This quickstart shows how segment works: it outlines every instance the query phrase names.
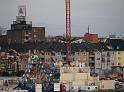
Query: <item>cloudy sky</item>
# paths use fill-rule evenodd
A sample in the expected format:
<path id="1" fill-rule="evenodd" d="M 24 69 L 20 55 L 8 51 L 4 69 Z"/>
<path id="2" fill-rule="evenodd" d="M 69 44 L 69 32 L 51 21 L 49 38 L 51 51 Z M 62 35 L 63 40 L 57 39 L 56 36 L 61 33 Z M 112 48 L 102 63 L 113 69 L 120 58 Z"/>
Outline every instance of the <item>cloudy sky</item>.
<path id="1" fill-rule="evenodd" d="M 101 36 L 107 36 L 110 34 L 114 34 L 116 33 L 117 35 L 124 36 L 124 0 L 71 0 L 71 13 L 72 35 L 75 36 L 80 36 L 85 35 L 83 34 L 87 32 L 87 26 L 90 25 L 90 32 L 93 33 L 97 33 Z M 65 34 L 65 0 L 0 0 L 0 25 L 6 27 L 4 28 L 10 29 L 10 24 L 15 20 L 18 13 L 17 11 L 19 5 L 26 5 L 27 10 L 27 14 L 29 17 L 29 19 L 33 21 L 33 26 L 45 26 L 46 28 L 46 35 L 61 35 Z"/>

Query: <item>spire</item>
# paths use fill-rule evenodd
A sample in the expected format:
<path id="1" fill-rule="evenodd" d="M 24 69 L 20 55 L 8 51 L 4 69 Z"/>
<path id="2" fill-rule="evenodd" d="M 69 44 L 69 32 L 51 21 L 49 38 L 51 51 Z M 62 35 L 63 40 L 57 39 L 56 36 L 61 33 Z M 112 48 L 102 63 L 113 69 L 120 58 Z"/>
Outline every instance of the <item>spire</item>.
<path id="1" fill-rule="evenodd" d="M 90 33 L 89 30 L 90 32 L 89 26 L 88 24 L 88 34 Z"/>

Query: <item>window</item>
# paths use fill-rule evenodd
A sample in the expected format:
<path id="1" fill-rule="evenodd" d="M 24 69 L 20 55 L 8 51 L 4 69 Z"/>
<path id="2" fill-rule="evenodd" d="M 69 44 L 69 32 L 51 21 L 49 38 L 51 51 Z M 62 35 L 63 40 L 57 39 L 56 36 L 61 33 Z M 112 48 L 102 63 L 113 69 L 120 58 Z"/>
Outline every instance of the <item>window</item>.
<path id="1" fill-rule="evenodd" d="M 114 66 L 114 63 L 110 64 L 113 66 Z"/>
<path id="2" fill-rule="evenodd" d="M 121 63 L 118 63 L 118 65 L 121 65 Z"/>
<path id="3" fill-rule="evenodd" d="M 28 40 L 28 37 L 25 37 L 26 40 Z"/>
<path id="4" fill-rule="evenodd" d="M 105 58 L 102 58 L 102 62 L 105 62 Z"/>
<path id="5" fill-rule="evenodd" d="M 109 51 L 107 54 L 108 58 L 110 55 Z"/>
<path id="6" fill-rule="evenodd" d="M 35 32 L 36 32 L 35 28 L 34 31 Z"/>
<path id="7" fill-rule="evenodd" d="M 118 60 L 121 60 L 121 57 L 118 57 Z"/>
<path id="8" fill-rule="evenodd" d="M 108 62 L 108 66 L 110 66 L 110 62 Z"/>
<path id="9" fill-rule="evenodd" d="M 27 34 L 28 34 L 28 31 L 24 32 Z"/>
<path id="10" fill-rule="evenodd" d="M 36 36 L 38 35 L 34 35 L 34 38 L 38 37 Z"/>
<path id="11" fill-rule="evenodd" d="M 121 52 L 118 52 L 118 54 L 121 54 Z"/>
<path id="12" fill-rule="evenodd" d="M 96 86 L 95 89 L 98 89 Z"/>
<path id="13" fill-rule="evenodd" d="M 110 59 L 107 59 L 107 62 L 110 62 Z"/>
<path id="14" fill-rule="evenodd" d="M 104 85 L 102 85 L 102 88 L 104 88 Z"/>
<path id="15" fill-rule="evenodd" d="M 105 57 L 105 55 L 102 55 L 102 57 Z"/>
<path id="16" fill-rule="evenodd" d="M 102 63 L 97 63 L 100 65 Z"/>
<path id="17" fill-rule="evenodd" d="M 90 87 L 87 88 L 90 89 Z"/>
<path id="18" fill-rule="evenodd" d="M 97 58 L 97 60 L 100 60 L 100 58 Z"/>

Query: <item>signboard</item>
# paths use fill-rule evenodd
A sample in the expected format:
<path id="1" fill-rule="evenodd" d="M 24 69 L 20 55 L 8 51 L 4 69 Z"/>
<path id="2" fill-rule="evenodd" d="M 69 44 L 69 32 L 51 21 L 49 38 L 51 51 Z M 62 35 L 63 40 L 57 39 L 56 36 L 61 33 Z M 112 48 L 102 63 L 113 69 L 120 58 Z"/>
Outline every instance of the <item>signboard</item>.
<path id="1" fill-rule="evenodd" d="M 26 6 L 22 5 L 24 6 L 18 6 L 18 15 L 21 16 L 26 16 Z"/>
<path id="2" fill-rule="evenodd" d="M 60 83 L 54 83 L 54 91 L 55 92 L 55 91 L 60 92 Z"/>

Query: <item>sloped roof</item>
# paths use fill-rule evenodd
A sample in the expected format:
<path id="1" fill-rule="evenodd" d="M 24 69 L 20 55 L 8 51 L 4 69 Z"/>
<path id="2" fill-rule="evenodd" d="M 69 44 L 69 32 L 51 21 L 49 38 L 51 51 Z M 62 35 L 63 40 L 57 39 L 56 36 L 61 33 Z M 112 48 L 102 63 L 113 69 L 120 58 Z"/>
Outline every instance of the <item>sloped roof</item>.
<path id="1" fill-rule="evenodd" d="M 11 44 L 9 45 L 5 44 L 7 45 L 3 44 L 1 46 L 3 51 L 13 49 L 20 52 L 26 52 L 30 49 L 31 50 L 35 49 L 39 50 L 50 51 L 54 51 L 58 52 L 60 51 L 65 52 L 66 50 L 66 43 L 58 42 L 42 42 L 40 43 L 33 43 L 17 44 Z M 93 43 L 89 43 L 85 42 L 79 43 L 72 43 L 72 52 L 75 51 L 77 52 L 82 51 L 99 51 L 103 50 L 101 51 L 106 50 L 120 50 L 124 51 L 124 41 L 121 39 L 109 39 L 104 43 L 105 42 Z"/>
<path id="2" fill-rule="evenodd" d="M 111 48 L 109 49 L 111 50 L 124 50 L 124 40 L 122 39 L 107 39 L 105 43 L 106 46 Z"/>

